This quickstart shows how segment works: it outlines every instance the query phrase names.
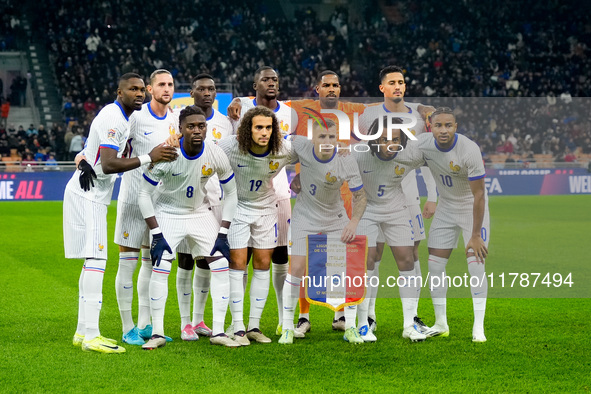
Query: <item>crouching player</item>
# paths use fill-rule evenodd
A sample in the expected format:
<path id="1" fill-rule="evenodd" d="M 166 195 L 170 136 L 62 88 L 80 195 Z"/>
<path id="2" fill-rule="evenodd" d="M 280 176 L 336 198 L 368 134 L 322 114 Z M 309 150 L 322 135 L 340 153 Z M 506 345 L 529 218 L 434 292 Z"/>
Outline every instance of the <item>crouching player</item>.
<path id="1" fill-rule="evenodd" d="M 168 277 L 176 248 L 185 238 L 190 246 L 193 257 L 205 256 L 211 272 L 211 293 L 213 304 L 213 322 L 211 343 L 231 347 L 240 346 L 222 332 L 229 299 L 229 248 L 227 240 L 227 232 L 237 204 L 236 188 L 232 168 L 224 152 L 216 145 L 205 140 L 207 127 L 205 115 L 201 109 L 191 106 L 181 111 L 179 118 L 179 128 L 183 137 L 180 141 L 179 158 L 173 163 L 159 164 L 152 167 L 144 174 L 145 181 L 142 185 L 139 197 L 140 208 L 152 235 L 151 256 L 154 267 L 150 283 L 150 293 L 153 335 L 143 348 L 148 350 L 166 345 L 163 320 L 168 292 Z M 226 196 L 223 206 L 221 227 L 205 201 L 206 191 L 205 185 L 214 173 L 218 175 Z M 157 220 L 151 196 L 159 182 L 162 182 L 161 193 L 156 202 Z"/>

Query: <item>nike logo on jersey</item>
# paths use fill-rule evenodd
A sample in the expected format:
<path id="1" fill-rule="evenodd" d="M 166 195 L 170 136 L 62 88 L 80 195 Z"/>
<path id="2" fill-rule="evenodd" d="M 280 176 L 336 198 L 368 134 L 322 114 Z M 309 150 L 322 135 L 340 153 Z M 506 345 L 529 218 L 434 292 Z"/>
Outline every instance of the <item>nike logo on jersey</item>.
<path id="1" fill-rule="evenodd" d="M 242 165 L 238 164 L 239 169 L 240 168 L 247 167 L 247 165 Z"/>
<path id="2" fill-rule="evenodd" d="M 173 173 L 172 176 L 177 176 L 183 174 L 181 173 L 175 173 L 177 174 Z"/>
<path id="3" fill-rule="evenodd" d="M 146 136 L 151 134 L 154 132 L 144 132 L 145 137 Z"/>
<path id="4" fill-rule="evenodd" d="M 363 169 L 363 173 L 370 173 L 374 171 L 372 170 L 368 171 L 364 170 Z"/>

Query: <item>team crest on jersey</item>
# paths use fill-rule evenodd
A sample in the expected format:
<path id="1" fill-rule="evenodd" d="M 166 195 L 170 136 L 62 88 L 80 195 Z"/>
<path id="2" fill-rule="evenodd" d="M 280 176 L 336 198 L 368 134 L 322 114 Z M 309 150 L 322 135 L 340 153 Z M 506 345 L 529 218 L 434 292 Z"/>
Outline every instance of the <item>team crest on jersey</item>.
<path id="1" fill-rule="evenodd" d="M 100 243 L 98 245 L 98 249 L 99 251 L 103 251 L 104 249 L 104 245 Z"/>
<path id="2" fill-rule="evenodd" d="M 201 171 L 203 176 L 209 177 L 210 176 L 213 174 L 213 170 L 212 168 L 208 168 L 208 164 L 210 163 L 207 163 L 202 166 L 202 170 Z"/>
<path id="3" fill-rule="evenodd" d="M 222 136 L 221 132 L 220 132 L 216 130 L 218 129 L 214 128 L 213 127 L 212 134 L 215 139 L 221 139 L 222 137 Z"/>
<path id="4" fill-rule="evenodd" d="M 400 165 L 396 165 L 395 170 L 395 174 L 398 176 L 402 176 L 405 172 L 406 169 L 403 167 L 398 166 Z"/>
<path id="5" fill-rule="evenodd" d="M 282 119 L 282 121 L 280 121 L 279 128 L 284 132 L 288 132 L 289 130 L 289 124 L 285 123 Z"/>
<path id="6" fill-rule="evenodd" d="M 279 166 L 279 162 L 275 162 L 271 160 L 269 163 L 269 167 L 270 171 L 269 173 L 273 173 L 276 172 Z"/>
<path id="7" fill-rule="evenodd" d="M 449 166 L 451 171 L 455 174 L 459 173 L 459 172 L 461 168 L 459 165 L 454 165 L 453 161 L 450 161 Z"/>
<path id="8" fill-rule="evenodd" d="M 336 182 L 337 181 L 337 177 L 332 175 L 331 172 L 327 172 L 325 176 L 326 182 L 332 184 Z"/>
<path id="9" fill-rule="evenodd" d="M 130 234 L 126 231 L 123 232 L 123 237 L 124 239 L 128 239 L 129 235 Z"/>
<path id="10" fill-rule="evenodd" d="M 110 139 L 114 139 L 116 134 L 116 130 L 112 129 L 110 129 L 107 134 L 107 138 Z"/>
<path id="11" fill-rule="evenodd" d="M 172 135 L 176 135 L 176 130 L 174 126 L 175 125 L 171 123 L 169 126 L 169 134 Z"/>

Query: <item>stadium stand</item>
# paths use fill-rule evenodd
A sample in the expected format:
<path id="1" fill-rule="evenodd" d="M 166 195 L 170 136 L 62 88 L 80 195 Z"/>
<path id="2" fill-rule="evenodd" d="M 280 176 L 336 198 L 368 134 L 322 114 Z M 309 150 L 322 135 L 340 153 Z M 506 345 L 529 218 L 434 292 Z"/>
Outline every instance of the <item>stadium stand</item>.
<path id="1" fill-rule="evenodd" d="M 280 73 L 281 98 L 312 96 L 316 73 L 330 68 L 341 74 L 342 97 L 379 96 L 378 70 L 389 64 L 403 65 L 408 78 L 407 97 L 458 97 L 452 104 L 459 112 L 461 132 L 476 140 L 492 162 L 503 162 L 509 152 L 520 160 L 551 162 L 565 159 L 568 148 L 575 160 L 584 160 L 591 151 L 591 120 L 586 106 L 576 98 L 591 96 L 591 57 L 586 43 L 591 42 L 591 25 L 581 7 L 588 9 L 590 4 L 527 1 L 519 6 L 501 2 L 413 1 L 391 2 L 375 0 L 366 4 L 365 13 L 350 15 L 345 7 L 336 7 L 329 20 L 320 20 L 311 8 L 298 9 L 292 18 L 271 15 L 258 2 L 230 0 L 223 3 L 201 2 L 177 2 L 173 9 L 166 0 L 149 0 L 142 2 L 50 0 L 35 5 L 35 11 L 28 14 L 37 35 L 45 40 L 63 103 L 64 125 L 74 121 L 86 131 L 95 113 L 114 98 L 116 75 L 132 71 L 145 75 L 157 67 L 171 70 L 177 84 L 187 83 L 199 72 L 210 72 L 220 83 L 231 83 L 237 95 L 253 95 L 251 77 L 255 69 L 264 64 L 272 65 Z M 527 116 L 514 100 L 495 101 L 485 106 L 470 101 L 462 102 L 460 97 L 525 97 Z M 48 146 L 53 153 L 56 149 L 55 130 L 50 130 L 48 139 L 55 141 Z M 8 11 L 1 21 L 10 27 L 11 15 Z M 28 138 L 25 143 L 34 155 L 35 143 Z M 65 157 L 62 148 L 57 158 Z"/>

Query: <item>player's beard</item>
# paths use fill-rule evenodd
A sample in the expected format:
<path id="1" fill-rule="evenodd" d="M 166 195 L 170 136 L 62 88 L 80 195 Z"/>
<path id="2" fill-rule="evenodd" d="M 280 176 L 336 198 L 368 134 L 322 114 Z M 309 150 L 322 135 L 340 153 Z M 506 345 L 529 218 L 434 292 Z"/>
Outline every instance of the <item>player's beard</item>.
<path id="1" fill-rule="evenodd" d="M 394 99 L 393 97 L 393 102 L 396 104 L 400 103 L 403 99 L 402 97 L 395 97 Z"/>
<path id="2" fill-rule="evenodd" d="M 161 97 L 158 98 L 154 97 L 154 100 L 161 104 L 166 106 L 167 105 L 172 101 L 172 97 L 171 95 L 170 99 L 166 100 Z"/>

